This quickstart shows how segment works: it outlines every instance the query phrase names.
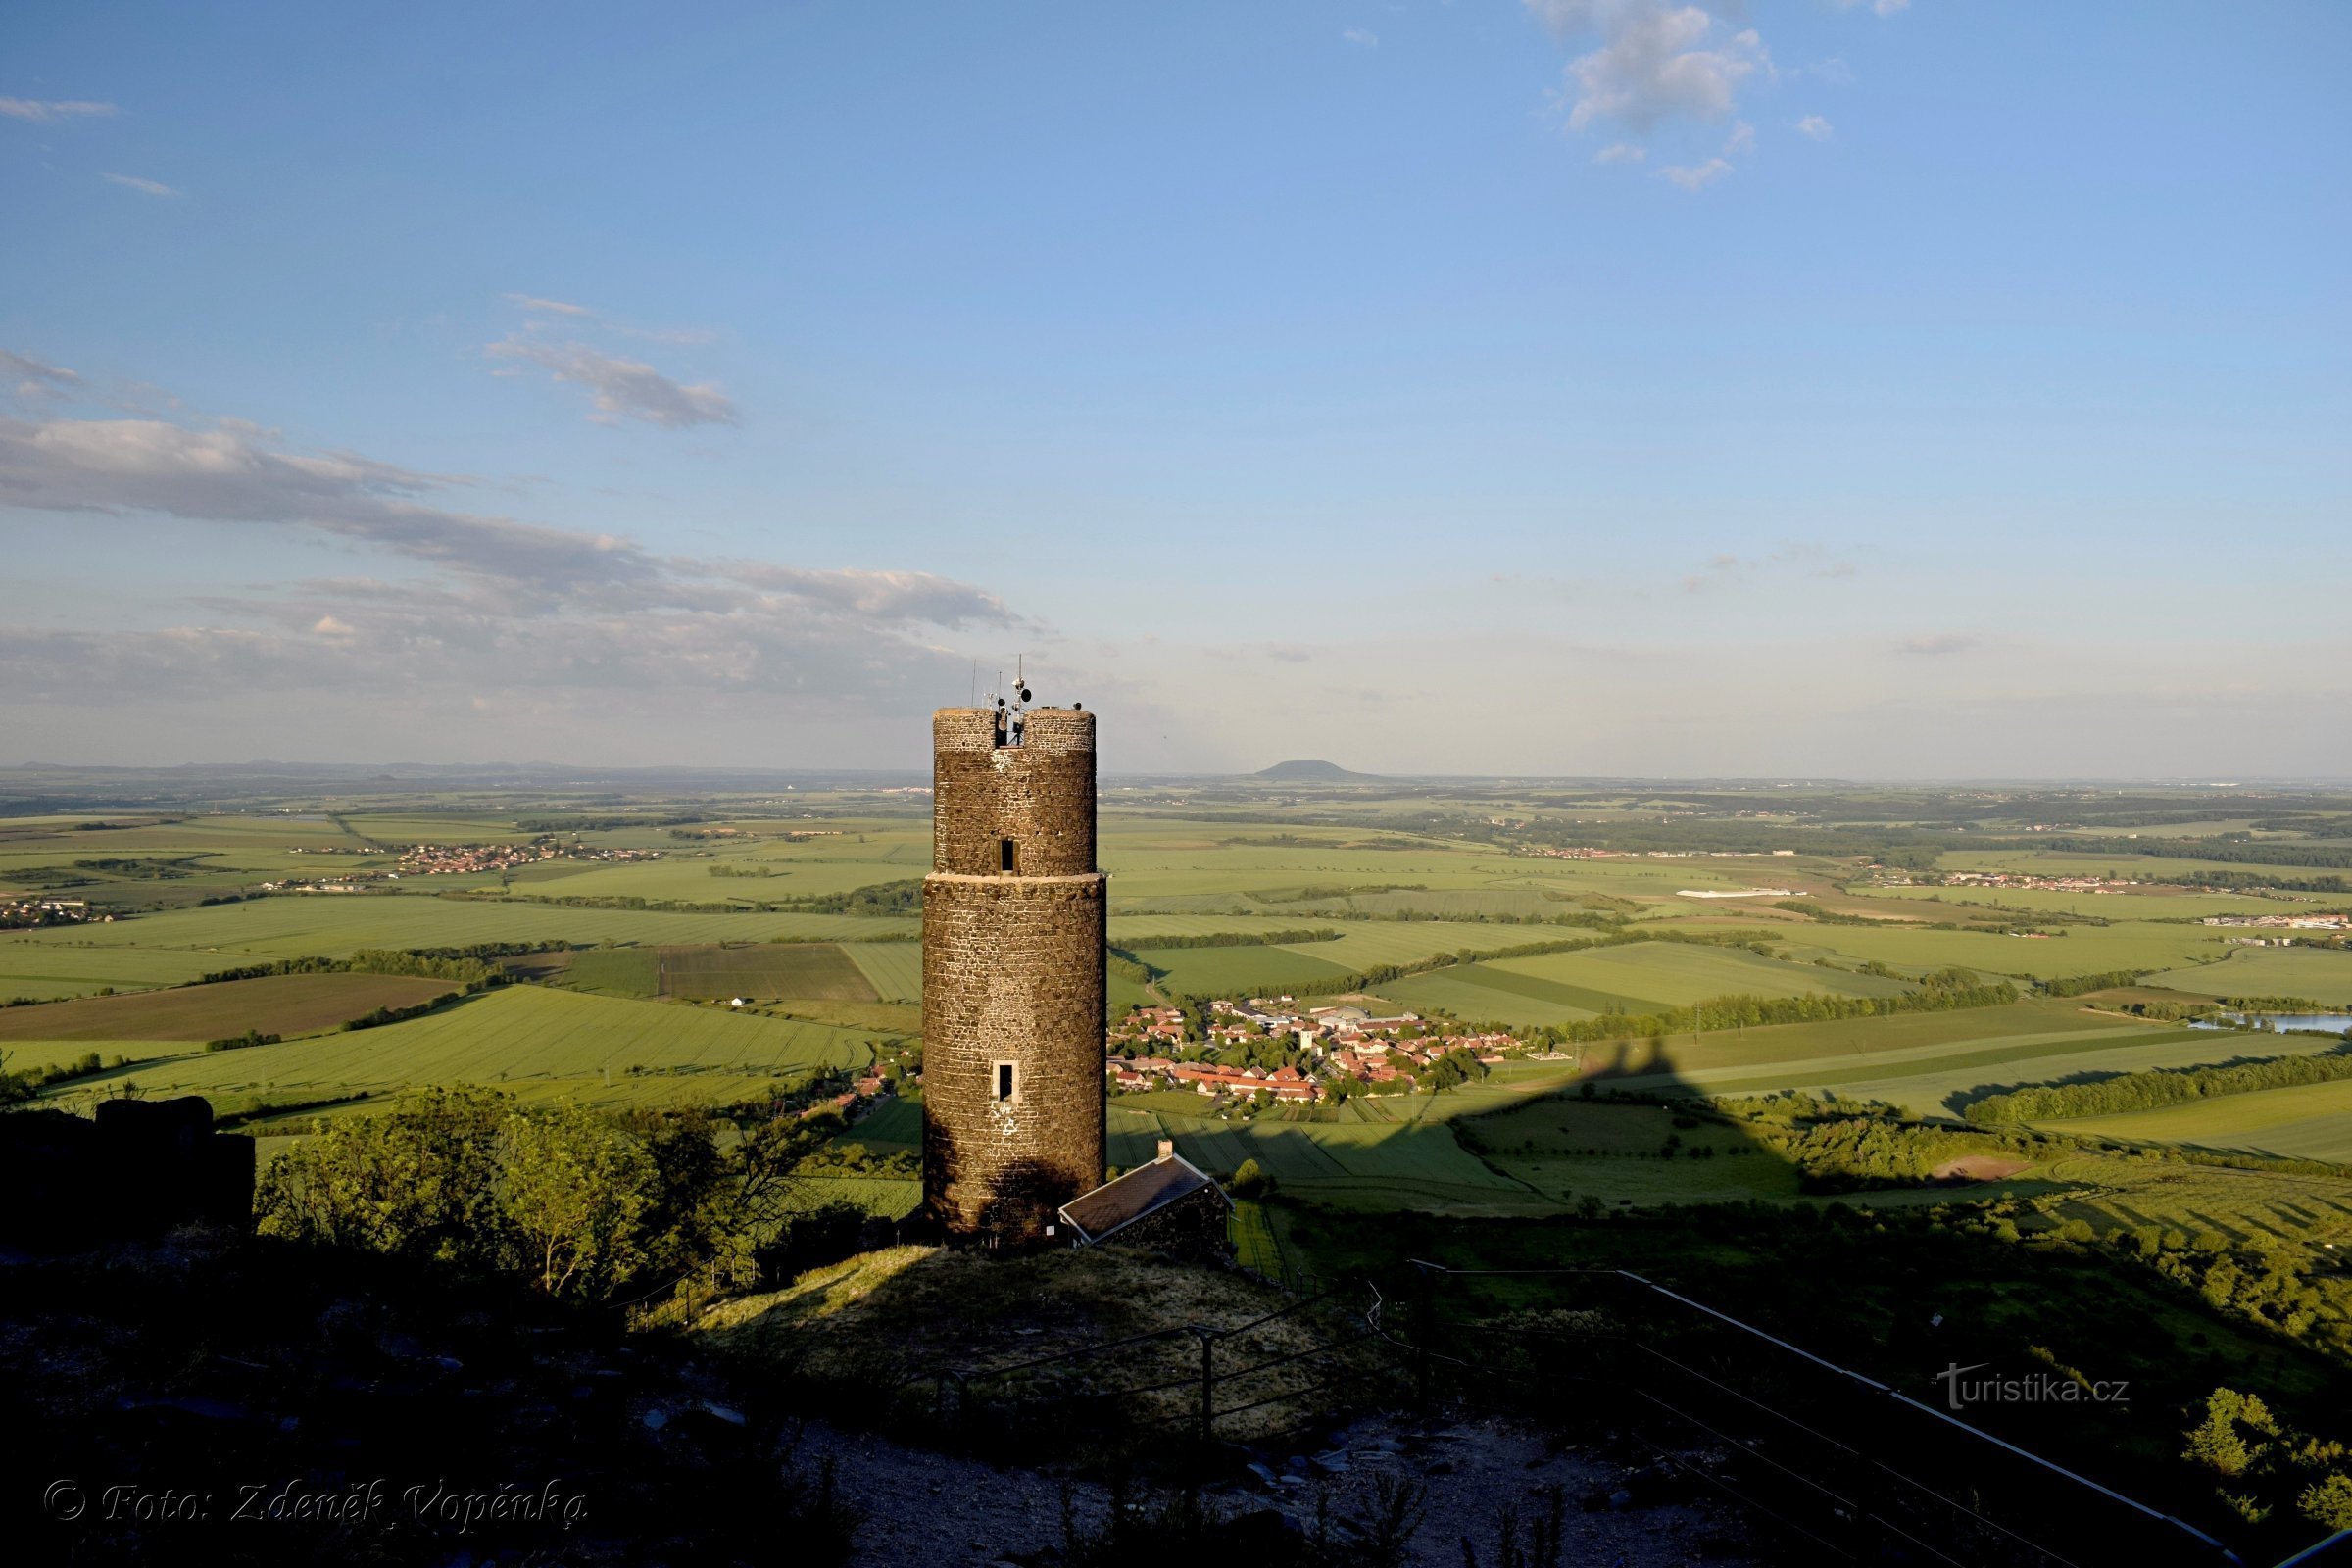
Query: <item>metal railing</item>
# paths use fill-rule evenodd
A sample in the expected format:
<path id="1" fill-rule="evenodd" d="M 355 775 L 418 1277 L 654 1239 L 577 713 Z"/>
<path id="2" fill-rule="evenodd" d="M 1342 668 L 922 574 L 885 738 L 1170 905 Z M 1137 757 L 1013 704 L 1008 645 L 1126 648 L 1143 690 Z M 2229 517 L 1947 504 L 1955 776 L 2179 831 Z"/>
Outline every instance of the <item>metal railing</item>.
<path id="1" fill-rule="evenodd" d="M 2103 1568 L 2116 1563 L 2244 1568 L 2237 1554 L 2203 1531 L 1873 1379 L 1627 1270 L 1458 1270 L 1415 1260 L 1409 1319 L 1400 1337 L 1389 1302 L 1373 1309 L 1375 1331 L 1412 1361 L 1415 1387 L 1427 1401 L 1441 1375 L 1524 1402 L 1531 1397 L 1598 1418 L 1641 1446 L 1655 1462 L 1771 1521 L 1831 1560 L 1858 1560 L 1886 1551 L 1960 1568 Z M 1545 1282 L 1553 1297 L 1575 1297 L 1584 1314 L 1554 1332 L 1481 1318 L 1479 1359 L 1447 1353 L 1437 1295 L 1456 1282 Z"/>
<path id="2" fill-rule="evenodd" d="M 1309 1419 L 1322 1405 L 1306 1402 L 1343 1387 L 1359 1388 L 1394 1376 L 1385 1348 L 1369 1356 L 1359 1353 L 1375 1343 L 1368 1311 L 1373 1295 L 1363 1286 L 1297 1298 L 1276 1310 L 1238 1324 L 1188 1323 L 979 1369 L 953 1369 L 933 1375 L 933 1410 L 946 1430 L 971 1439 L 1015 1430 L 1048 1430 L 1078 1442 L 1115 1429 L 1177 1430 L 1209 1442 L 1219 1437 L 1219 1424 L 1251 1412 L 1276 1411 L 1251 1425 L 1253 1438 L 1284 1430 L 1277 1406 L 1296 1405 Z M 1087 1374 L 1112 1358 L 1126 1376 L 1115 1382 Z"/>

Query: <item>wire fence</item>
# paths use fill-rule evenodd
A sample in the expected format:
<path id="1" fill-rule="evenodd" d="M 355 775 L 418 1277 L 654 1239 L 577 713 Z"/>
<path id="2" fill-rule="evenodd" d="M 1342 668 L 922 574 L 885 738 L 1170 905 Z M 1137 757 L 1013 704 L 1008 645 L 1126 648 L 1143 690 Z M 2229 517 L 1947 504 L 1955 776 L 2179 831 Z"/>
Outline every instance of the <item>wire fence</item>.
<path id="1" fill-rule="evenodd" d="M 940 1373 L 933 1380 L 933 1414 L 945 1430 L 969 1442 L 1048 1439 L 1074 1448 L 1135 1432 L 1166 1432 L 1208 1442 L 1225 1439 L 1262 1442 L 1296 1429 L 1347 1398 L 1401 1391 L 1395 1360 L 1374 1333 L 1370 1315 L 1375 1293 L 1360 1285 L 1298 1298 L 1272 1312 L 1233 1325 L 1198 1323 L 1169 1327 L 1014 1362 Z"/>
<path id="2" fill-rule="evenodd" d="M 1272 1446 L 1351 1410 L 1462 1403 L 1522 1413 L 1551 1428 L 1616 1439 L 1688 1486 L 1714 1494 L 1797 1545 L 1808 1560 L 1922 1563 L 1973 1568 L 2246 1568 L 2241 1558 L 2206 1532 L 1885 1384 L 1626 1270 L 1459 1270 L 1416 1261 L 1400 1295 L 1361 1282 L 1299 1292 L 1278 1309 L 1239 1323 L 1178 1325 L 997 1365 L 944 1371 L 932 1377 L 927 1413 L 936 1433 L 968 1446 L 1111 1451 L 1125 1439 Z"/>
<path id="3" fill-rule="evenodd" d="M 1414 1390 L 1425 1402 L 1443 1392 L 1467 1391 L 1551 1419 L 1604 1426 L 1632 1442 L 1659 1466 L 1773 1523 L 1823 1561 L 1901 1560 L 1975 1568 L 2104 1568 L 2123 1562 L 2154 1568 L 2244 1568 L 2240 1557 L 2205 1532 L 1875 1380 L 1626 1270 L 1458 1270 L 1416 1261 L 1406 1301 L 1381 1301 L 1371 1318 L 1385 1344 L 1411 1362 Z M 1503 1313 L 1493 1311 L 1492 1289 L 1507 1283 L 1543 1304 Z M 1475 1342 L 1475 1357 L 1450 1348 Z"/>

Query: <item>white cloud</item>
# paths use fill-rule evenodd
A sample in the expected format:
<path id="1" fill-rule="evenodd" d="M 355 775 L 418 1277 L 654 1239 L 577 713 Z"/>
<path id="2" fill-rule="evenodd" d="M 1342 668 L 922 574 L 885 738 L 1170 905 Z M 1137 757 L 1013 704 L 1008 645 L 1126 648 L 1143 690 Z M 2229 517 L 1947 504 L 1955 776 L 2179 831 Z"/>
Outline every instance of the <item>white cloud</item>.
<path id="1" fill-rule="evenodd" d="M 1733 30 L 1698 4 L 1676 4 L 1674 0 L 1523 0 L 1528 10 L 1563 40 L 1596 32 L 1600 45 L 1566 65 L 1569 129 L 1581 131 L 1603 120 L 1643 131 L 1672 119 L 1721 120 L 1734 110 L 1740 83 L 1771 63 L 1760 37 L 1753 29 Z"/>
<path id="2" fill-rule="evenodd" d="M 594 394 L 594 419 L 613 424 L 626 417 L 669 428 L 738 421 L 736 406 L 712 382 L 682 384 L 639 361 L 613 356 L 579 342 L 550 342 L 516 333 L 484 349 L 492 358 L 528 362 L 548 370 L 556 379 L 588 387 Z"/>
<path id="3" fill-rule="evenodd" d="M 1686 191 L 1694 192 L 1734 172 L 1734 166 L 1718 156 L 1696 165 L 1664 167 L 1657 172 L 1659 175 Z"/>
<path id="4" fill-rule="evenodd" d="M 1593 162 L 1598 164 L 1637 163 L 1647 159 L 1647 150 L 1638 145 L 1627 142 L 1617 142 L 1608 145 L 1593 155 Z"/>
<path id="5" fill-rule="evenodd" d="M 1818 142 L 1832 139 L 1835 129 L 1826 119 L 1817 115 L 1809 115 L 1797 122 L 1794 127 L 1800 134 Z"/>
<path id="6" fill-rule="evenodd" d="M 480 690 L 484 670 L 496 669 L 500 692 L 594 715 L 604 701 L 623 701 L 674 723 L 688 710 L 717 719 L 730 696 L 769 698 L 792 708 L 916 710 L 964 685 L 961 662 L 935 643 L 943 630 L 1038 631 L 986 589 L 925 572 L 660 556 L 629 538 L 457 510 L 449 501 L 485 486 L 469 476 L 427 473 L 351 453 L 293 451 L 271 432 L 233 419 L 197 429 L 151 419 L 0 420 L 0 507 L 95 516 L 138 514 L 204 526 L 265 527 L 410 564 L 398 573 L 283 582 L 191 602 L 204 622 L 162 630 L 0 628 L 0 685 L 40 702 L 151 702 L 233 678 L 266 692 L 398 691 L 402 702 L 444 705 Z"/>
<path id="7" fill-rule="evenodd" d="M 101 176 L 108 181 L 152 196 L 162 198 L 175 198 L 183 194 L 179 190 L 158 181 L 115 172 L 106 172 Z"/>
<path id="8" fill-rule="evenodd" d="M 1724 157 L 1735 157 L 1752 151 L 1755 141 L 1755 133 L 1753 125 L 1742 120 L 1737 123 L 1727 138 L 1721 151 Z"/>
<path id="9" fill-rule="evenodd" d="M 0 349 L 0 378 L 17 377 L 14 395 L 21 399 L 65 395 L 78 391 L 81 386 L 81 377 L 73 370 L 47 364 L 31 357 Z"/>
<path id="10" fill-rule="evenodd" d="M 0 97 L 0 116 L 37 122 L 47 122 L 75 118 L 108 117 L 118 113 L 118 107 L 112 103 L 85 101 L 46 101 Z"/>
<path id="11" fill-rule="evenodd" d="M 587 307 L 509 291 L 504 297 L 509 301 L 534 313 L 558 315 L 578 318 L 594 318 L 597 313 Z"/>
<path id="12" fill-rule="evenodd" d="M 1366 29 L 1352 27 L 1344 30 L 1342 37 L 1347 41 L 1359 47 L 1377 48 L 1380 41 L 1378 35 Z"/>
<path id="13" fill-rule="evenodd" d="M 1882 19 L 1891 17 L 1908 9 L 1910 0 L 1867 0 L 1869 10 Z M 1864 4 L 1866 0 L 1833 0 L 1839 10 L 1852 10 Z"/>

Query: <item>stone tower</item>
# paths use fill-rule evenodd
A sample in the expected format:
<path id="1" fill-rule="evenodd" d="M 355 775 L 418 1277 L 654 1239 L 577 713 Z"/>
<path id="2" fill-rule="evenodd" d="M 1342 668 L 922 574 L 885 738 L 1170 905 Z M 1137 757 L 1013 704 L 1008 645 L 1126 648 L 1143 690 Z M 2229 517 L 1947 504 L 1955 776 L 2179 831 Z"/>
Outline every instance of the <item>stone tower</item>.
<path id="1" fill-rule="evenodd" d="M 1081 710 L 1043 708 L 1020 713 L 975 707 L 935 712 L 934 864 L 923 888 L 923 1168 L 926 1212 L 949 1233 L 1018 1242 L 1041 1236 L 1059 1204 L 1102 1182 L 1105 1168 L 1104 1054 L 1106 877 L 1096 867 L 1096 715 Z"/>

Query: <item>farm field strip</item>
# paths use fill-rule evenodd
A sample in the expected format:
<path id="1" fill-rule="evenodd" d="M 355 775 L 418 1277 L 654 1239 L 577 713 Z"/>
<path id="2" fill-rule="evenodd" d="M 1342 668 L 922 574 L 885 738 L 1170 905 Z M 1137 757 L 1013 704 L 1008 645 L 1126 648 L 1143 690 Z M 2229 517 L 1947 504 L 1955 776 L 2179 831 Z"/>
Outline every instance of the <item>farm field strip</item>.
<path id="1" fill-rule="evenodd" d="M 610 942 L 663 946 L 786 938 L 823 940 L 916 933 L 914 918 L 806 914 L 687 914 L 664 911 L 582 908 L 514 901 L 473 901 L 402 894 L 290 896 L 136 917 L 105 926 L 74 926 L 23 934 L 25 945 L 169 949 L 270 957 L 314 955 L 340 956 L 362 948 L 429 948 L 503 941 L 567 940 L 584 944 Z"/>
<path id="2" fill-rule="evenodd" d="M 332 1028 L 381 1007 L 407 1007 L 460 989 L 456 982 L 418 977 L 320 973 L 286 975 L 53 1003 L 44 1005 L 0 1009 L 0 1041 L 204 1042 L 255 1030 L 267 1034 L 292 1035 Z"/>
<path id="3" fill-rule="evenodd" d="M 855 943 L 843 945 L 842 950 L 853 963 L 862 972 L 878 996 L 887 1001 L 919 1003 L 921 995 L 921 951 L 919 943 Z"/>
<path id="4" fill-rule="evenodd" d="M 106 1093 L 115 1079 L 132 1077 L 151 1094 L 267 1094 L 272 1100 L 311 1098 L 363 1090 L 377 1094 L 420 1085 L 473 1083 L 502 1087 L 567 1086 L 586 1103 L 651 1103 L 665 1098 L 714 1099 L 705 1074 L 716 1076 L 732 1094 L 752 1093 L 766 1082 L 827 1066 L 858 1066 L 872 1058 L 861 1037 L 848 1030 L 818 1024 L 736 1015 L 720 1009 L 587 996 L 522 985 L 477 997 L 426 1017 L 385 1027 L 143 1064 L 80 1081 L 75 1088 Z M 629 1066 L 669 1071 L 629 1075 Z"/>
<path id="5" fill-rule="evenodd" d="M 1626 1087 L 1658 1089 L 1679 1085 L 1713 1094 L 1772 1093 L 1783 1089 L 1833 1089 L 1855 1098 L 1884 1100 L 1926 1115 L 1956 1114 L 1950 1099 L 1984 1088 L 2005 1088 L 2084 1073 L 2113 1074 L 2202 1065 L 2218 1059 L 2212 1046 L 2194 1042 L 2184 1032 L 2113 1043 L 2094 1051 L 2055 1054 L 2035 1046 L 2000 1048 L 1898 1064 L 1794 1064 L 1783 1071 L 1748 1073 L 1728 1069 L 1631 1077 L 1621 1081 Z"/>
<path id="6" fill-rule="evenodd" d="M 2210 1098 L 2148 1110 L 2038 1123 L 2054 1131 L 2098 1137 L 2240 1151 L 2288 1157 L 2352 1163 L 2352 1082 L 2341 1081 Z"/>
<path id="7" fill-rule="evenodd" d="M 2236 948 L 2222 963 L 2168 971 L 2146 977 L 2141 984 L 2217 995 L 2309 997 L 2330 1006 L 2352 1006 L 2352 952 L 2303 948 Z"/>
<path id="8" fill-rule="evenodd" d="M 1985 932 L 1886 929 L 1860 926 L 1796 925 L 1775 933 L 1774 941 L 1802 955 L 1818 950 L 1856 960 L 1877 960 L 1913 972 L 1958 965 L 1993 975 L 2046 977 L 2166 967 L 2214 956 L 2220 950 L 2213 928 L 2131 921 L 2106 927 L 2071 926 L 2067 936 L 2036 940 Z"/>

